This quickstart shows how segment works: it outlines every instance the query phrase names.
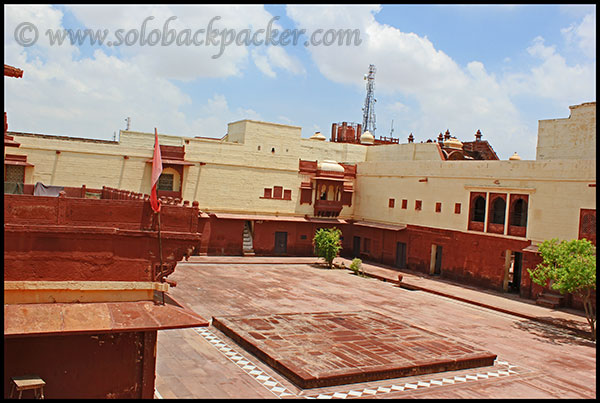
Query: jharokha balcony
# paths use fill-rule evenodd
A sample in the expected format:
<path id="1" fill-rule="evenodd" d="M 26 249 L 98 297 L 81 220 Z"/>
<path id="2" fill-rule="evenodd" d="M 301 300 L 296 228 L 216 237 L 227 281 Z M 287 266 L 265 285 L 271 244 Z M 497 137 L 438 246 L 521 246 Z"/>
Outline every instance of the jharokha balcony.
<path id="1" fill-rule="evenodd" d="M 339 216 L 343 206 L 342 201 L 324 200 L 319 200 L 315 200 L 314 211 L 315 216 L 322 217 L 335 217 Z"/>

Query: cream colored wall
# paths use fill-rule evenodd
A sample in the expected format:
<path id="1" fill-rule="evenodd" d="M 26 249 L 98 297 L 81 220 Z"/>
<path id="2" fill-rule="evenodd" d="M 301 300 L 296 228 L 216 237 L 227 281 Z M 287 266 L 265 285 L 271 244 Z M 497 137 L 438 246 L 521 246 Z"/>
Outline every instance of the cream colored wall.
<path id="1" fill-rule="evenodd" d="M 100 188 L 104 185 L 114 187 L 126 188 L 137 192 L 141 191 L 140 178 L 144 176 L 146 165 L 144 161 L 149 158 L 139 150 L 131 147 L 124 147 L 114 142 L 89 142 L 70 139 L 66 140 L 42 137 L 18 136 L 22 145 L 15 149 L 15 154 L 27 155 L 27 161 L 35 165 L 26 179 L 27 183 L 41 182 L 48 185 L 72 186 L 77 187 L 85 184 L 88 188 Z M 124 160 L 123 155 L 130 155 L 130 160 Z"/>
<path id="2" fill-rule="evenodd" d="M 301 137 L 301 127 L 278 124 L 276 123 L 262 122 L 251 120 L 244 120 L 239 122 L 229 123 L 228 128 L 227 142 L 235 142 L 246 145 L 249 151 L 253 150 L 262 154 L 260 155 L 289 156 L 298 157 L 298 143 Z M 257 149 L 260 145 L 260 150 Z"/>
<path id="3" fill-rule="evenodd" d="M 440 149 L 437 143 L 406 143 L 402 144 L 394 144 L 382 146 L 375 146 L 367 147 L 366 161 L 390 161 L 419 160 L 442 161 L 442 157 Z"/>
<path id="4" fill-rule="evenodd" d="M 275 124 L 250 121 L 242 121 L 229 125 L 230 133 L 244 142 L 237 143 L 226 141 L 196 138 L 188 138 L 159 134 L 160 145 L 185 146 L 185 160 L 194 164 L 184 167 L 184 179 L 181 190 L 183 200 L 198 200 L 203 210 L 214 211 L 299 215 L 312 214 L 313 206 L 299 203 L 301 177 L 298 172 L 300 128 Z M 41 182 L 45 184 L 78 187 L 84 184 L 89 188 L 100 188 L 104 185 L 148 194 L 150 190 L 151 163 L 146 162 L 152 158 L 154 147 L 154 134 L 122 131 L 118 143 L 108 142 L 92 142 L 74 139 L 60 139 L 47 136 L 17 136 L 22 145 L 15 154 L 26 154 L 29 161 L 35 165 L 30 183 Z M 272 189 L 276 185 L 292 191 L 292 200 L 262 199 L 265 186 Z"/>
<path id="5" fill-rule="evenodd" d="M 299 159 L 314 161 L 332 160 L 343 163 L 355 163 L 365 161 L 368 147 L 360 144 L 342 143 L 334 143 L 327 141 L 322 141 L 306 139 L 302 138 L 300 142 L 300 150 Z"/>
<path id="6" fill-rule="evenodd" d="M 467 231 L 470 191 L 529 194 L 529 211 L 527 238 L 538 241 L 555 237 L 562 239 L 573 239 L 578 237 L 579 212 L 581 208 L 596 209 L 595 188 L 587 186 L 595 181 L 596 160 L 565 160 L 561 161 L 456 161 L 434 162 L 417 161 L 411 162 L 366 162 L 358 165 L 356 205 L 354 213 L 356 219 L 403 224 L 408 224 L 461 231 Z M 415 200 L 422 200 L 422 211 L 415 211 Z M 442 213 L 435 213 L 435 202 L 442 202 Z M 461 203 L 461 214 L 454 214 L 454 203 Z M 395 198 L 395 208 L 388 208 L 389 198 Z M 401 209 L 402 198 L 408 200 L 407 210 Z M 426 177 L 428 182 L 418 182 Z"/>
<path id="7" fill-rule="evenodd" d="M 569 159 L 596 159 L 596 102 L 591 102 L 569 107 L 571 112 L 569 117 L 564 119 L 539 120 L 537 149 L 536 150 L 536 160 Z"/>

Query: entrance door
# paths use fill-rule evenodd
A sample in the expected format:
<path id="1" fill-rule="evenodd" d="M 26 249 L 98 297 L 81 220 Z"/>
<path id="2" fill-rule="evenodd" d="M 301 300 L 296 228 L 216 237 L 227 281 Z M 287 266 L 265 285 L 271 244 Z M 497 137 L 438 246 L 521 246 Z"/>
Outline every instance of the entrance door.
<path id="1" fill-rule="evenodd" d="M 515 292 L 519 292 L 520 288 L 521 279 L 522 265 L 522 252 L 513 252 L 512 277 L 511 281 L 509 283 L 509 290 Z"/>
<path id="2" fill-rule="evenodd" d="M 397 242 L 396 255 L 396 266 L 399 268 L 406 268 L 406 243 L 401 242 Z"/>
<path id="3" fill-rule="evenodd" d="M 442 250 L 442 246 L 440 245 L 436 245 L 435 267 L 434 271 L 434 275 L 439 275 L 441 274 L 441 270 Z"/>
<path id="4" fill-rule="evenodd" d="M 275 238 L 274 253 L 277 254 L 286 254 L 287 252 L 287 232 L 275 232 Z"/>
<path id="5" fill-rule="evenodd" d="M 361 238 L 357 236 L 354 236 L 353 239 L 353 257 L 356 258 L 360 256 L 360 252 Z"/>

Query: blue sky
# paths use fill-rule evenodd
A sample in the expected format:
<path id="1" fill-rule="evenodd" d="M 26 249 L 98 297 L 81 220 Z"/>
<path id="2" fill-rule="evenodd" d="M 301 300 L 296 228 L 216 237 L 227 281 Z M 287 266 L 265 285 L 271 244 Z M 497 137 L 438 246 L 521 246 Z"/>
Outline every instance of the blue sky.
<path id="1" fill-rule="evenodd" d="M 392 119 L 394 123 L 394 136 L 405 142 L 409 132 L 422 142 L 447 129 L 460 140 L 471 141 L 478 128 L 503 160 L 516 151 L 525 159 L 535 159 L 538 120 L 569 117 L 568 106 L 596 100 L 595 5 L 565 6 L 554 5 L 478 6 L 417 5 L 347 6 L 217 6 L 173 7 L 139 6 L 5 6 L 5 63 L 24 69 L 24 79 L 5 78 L 5 108 L 9 117 L 9 130 L 112 140 L 113 134 L 125 128 L 125 117 L 132 117 L 132 130 L 152 132 L 155 126 L 162 133 L 187 136 L 221 137 L 227 132 L 227 123 L 246 118 L 301 126 L 303 138 L 319 130 L 329 138 L 331 123 L 341 121 L 362 122 L 362 108 L 366 93 L 363 77 L 371 63 L 377 67 L 375 86 L 377 126 L 376 136 L 389 136 Z M 305 36 L 298 46 L 228 46 L 219 59 L 210 59 L 217 50 L 206 47 L 166 46 L 50 46 L 45 32 L 49 29 L 107 29 L 112 33 L 119 29 L 138 29 L 146 17 L 154 16 L 152 28 L 161 28 L 170 15 L 178 17 L 172 29 L 205 29 L 210 18 L 221 15 L 218 27 L 236 30 L 265 28 L 275 15 L 278 29 L 359 29 L 362 42 L 360 46 L 302 46 Z M 24 21 L 34 23 L 40 34 L 35 46 L 21 47 L 15 40 L 15 28 Z"/>

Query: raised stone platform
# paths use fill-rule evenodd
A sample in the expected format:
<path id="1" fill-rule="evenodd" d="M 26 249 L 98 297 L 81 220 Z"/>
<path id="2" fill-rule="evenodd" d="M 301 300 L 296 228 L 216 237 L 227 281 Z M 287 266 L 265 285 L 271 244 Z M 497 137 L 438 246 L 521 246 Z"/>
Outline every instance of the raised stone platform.
<path id="1" fill-rule="evenodd" d="M 372 311 L 330 312 L 275 314 L 263 316 L 243 316 L 213 317 L 212 324 L 248 351 L 264 361 L 303 389 L 393 378 L 487 366 L 492 366 L 496 355 L 482 349 L 468 345 L 404 322 L 398 321 Z"/>

